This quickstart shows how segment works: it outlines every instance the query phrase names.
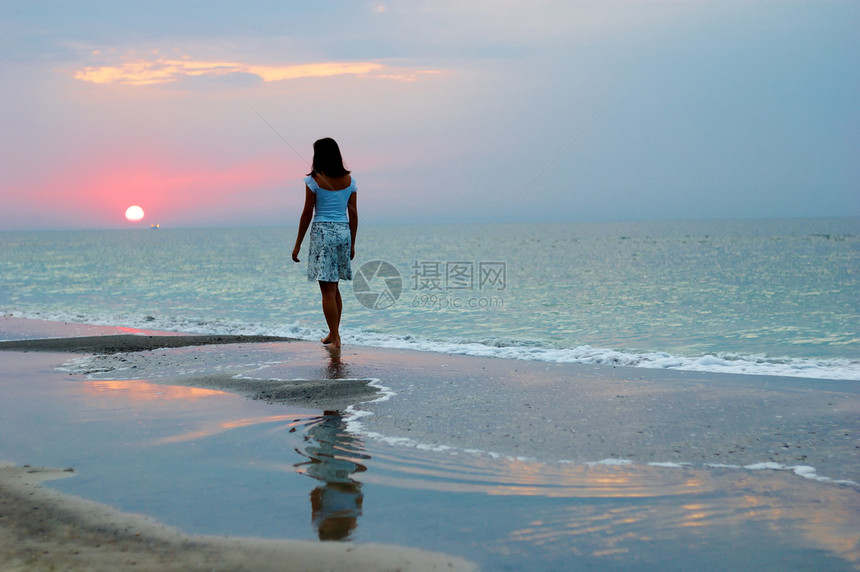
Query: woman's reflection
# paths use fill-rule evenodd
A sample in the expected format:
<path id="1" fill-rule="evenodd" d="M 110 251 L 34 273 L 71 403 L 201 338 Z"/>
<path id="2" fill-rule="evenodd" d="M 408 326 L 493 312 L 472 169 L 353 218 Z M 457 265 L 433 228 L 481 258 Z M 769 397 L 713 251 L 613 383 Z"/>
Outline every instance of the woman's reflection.
<path id="1" fill-rule="evenodd" d="M 322 417 L 318 418 L 306 432 L 305 439 L 308 443 L 300 453 L 309 460 L 295 466 L 304 468 L 302 472 L 324 483 L 310 492 L 312 519 L 320 540 L 346 540 L 357 525 L 357 520 L 362 512 L 363 496 L 360 483 L 351 478 L 352 474 L 365 471 L 366 467 L 357 461 L 370 458 L 363 451 L 361 441 L 348 433 L 344 419 L 338 411 L 326 411 Z"/>
<path id="2" fill-rule="evenodd" d="M 350 376 L 348 365 L 343 362 L 342 363 L 340 350 L 331 348 L 330 346 L 325 346 L 329 354 L 329 360 L 322 372 L 325 379 L 336 380 L 346 378 Z"/>
<path id="3" fill-rule="evenodd" d="M 309 460 L 295 465 L 299 470 L 323 483 L 310 493 L 312 520 L 320 540 L 347 540 L 357 525 L 358 518 L 362 512 L 363 496 L 360 483 L 351 478 L 354 473 L 363 472 L 366 468 L 360 461 L 371 458 L 365 454 L 362 442 L 347 431 L 346 423 L 340 412 L 331 410 L 311 422 L 303 437 L 306 443 L 303 451 L 296 451 Z M 330 351 L 330 359 L 323 372 L 325 378 L 335 383 L 348 376 L 348 367 L 340 360 L 340 352 Z"/>

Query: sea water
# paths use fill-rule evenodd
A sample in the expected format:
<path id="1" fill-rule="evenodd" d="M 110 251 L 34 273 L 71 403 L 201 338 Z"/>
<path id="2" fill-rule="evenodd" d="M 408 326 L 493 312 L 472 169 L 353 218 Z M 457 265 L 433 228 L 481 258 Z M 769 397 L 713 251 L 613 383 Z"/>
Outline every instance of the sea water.
<path id="1" fill-rule="evenodd" d="M 0 427 L 3 460 L 75 468 L 79 476 L 52 484 L 55 488 L 151 516 L 192 533 L 314 539 L 322 513 L 313 499 L 325 497 L 334 480 L 311 461 L 330 462 L 333 475 L 350 474 L 336 482 L 338 510 L 352 505 L 344 535 L 357 542 L 385 542 L 448 552 L 472 559 L 488 570 L 644 569 L 649 570 L 811 568 L 837 571 L 857 563 L 855 488 L 805 477 L 764 463 L 743 467 L 659 463 L 647 465 L 614 458 L 587 463 L 542 463 L 487 455 L 403 447 L 349 429 L 350 419 L 289 406 L 275 406 L 212 390 L 152 384 L 145 380 L 72 376 L 66 371 L 41 372 L 35 384 L 28 361 L 22 374 L 1 376 Z M 577 362 L 860 380 L 857 279 L 860 218 L 816 220 L 401 226 L 361 224 L 353 283 L 343 283 L 344 343 L 557 362 Z M 290 262 L 295 228 L 179 229 L 108 231 L 0 232 L 0 315 L 188 332 L 271 334 L 317 339 L 324 331 L 318 288 L 305 277 L 304 249 L 301 264 Z M 208 356 L 206 368 L 220 365 Z"/>
<path id="2" fill-rule="evenodd" d="M 656 222 L 399 225 L 360 224 L 354 266 L 355 280 L 341 284 L 344 307 L 342 334 L 343 343 L 520 359 L 835 379 L 860 380 L 860 287 L 860 217 L 826 219 L 669 221 Z M 11 316 L 209 334 L 268 334 L 315 340 L 326 332 L 316 283 L 306 281 L 306 239 L 298 265 L 290 260 L 296 229 L 289 227 L 255 228 L 0 232 L 0 313 Z"/>

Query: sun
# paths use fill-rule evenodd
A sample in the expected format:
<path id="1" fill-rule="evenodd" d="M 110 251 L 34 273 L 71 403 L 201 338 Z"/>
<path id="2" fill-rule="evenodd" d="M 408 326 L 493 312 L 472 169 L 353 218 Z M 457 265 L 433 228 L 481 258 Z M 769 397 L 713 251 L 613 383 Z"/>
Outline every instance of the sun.
<path id="1" fill-rule="evenodd" d="M 133 222 L 137 222 L 143 219 L 144 215 L 144 211 L 141 207 L 136 205 L 132 205 L 125 210 L 125 216 L 127 220 Z"/>

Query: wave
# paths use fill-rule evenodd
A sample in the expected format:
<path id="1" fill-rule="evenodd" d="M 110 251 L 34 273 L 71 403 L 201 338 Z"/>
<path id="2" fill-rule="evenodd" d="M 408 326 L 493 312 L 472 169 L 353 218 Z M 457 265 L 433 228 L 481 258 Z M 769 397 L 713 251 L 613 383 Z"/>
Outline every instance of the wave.
<path id="1" fill-rule="evenodd" d="M 799 357 L 777 357 L 723 353 L 689 356 L 675 355 L 661 351 L 643 352 L 594 347 L 586 345 L 569 348 L 553 348 L 533 340 L 465 339 L 437 340 L 411 335 L 396 335 L 356 329 L 345 329 L 340 333 L 344 344 L 383 348 L 400 349 L 461 355 L 550 362 L 723 373 L 766 376 L 777 376 L 819 379 L 860 381 L 860 360 L 841 358 L 820 359 Z M 298 323 L 274 326 L 270 324 L 189 318 L 145 316 L 121 314 L 99 315 L 95 316 L 75 313 L 38 311 L 5 311 L 4 315 L 13 317 L 106 326 L 128 327 L 144 330 L 219 335 L 272 335 L 312 341 L 318 340 L 324 332 L 302 326 Z"/>

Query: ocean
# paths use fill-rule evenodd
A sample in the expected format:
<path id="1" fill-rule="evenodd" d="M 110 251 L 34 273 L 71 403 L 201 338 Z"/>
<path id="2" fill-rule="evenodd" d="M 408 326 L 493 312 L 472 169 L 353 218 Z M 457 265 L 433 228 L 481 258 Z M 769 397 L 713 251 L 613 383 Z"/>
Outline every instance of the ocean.
<path id="1" fill-rule="evenodd" d="M 344 306 L 342 337 L 344 344 L 532 360 L 860 381 L 860 217 L 821 219 L 415 225 L 360 224 L 353 281 L 341 283 Z M 0 232 L 0 315 L 205 334 L 264 334 L 316 340 L 326 332 L 316 285 L 306 280 L 306 239 L 299 264 L 290 261 L 295 226 L 272 228 L 160 229 Z"/>

